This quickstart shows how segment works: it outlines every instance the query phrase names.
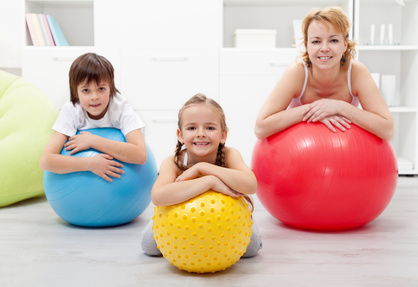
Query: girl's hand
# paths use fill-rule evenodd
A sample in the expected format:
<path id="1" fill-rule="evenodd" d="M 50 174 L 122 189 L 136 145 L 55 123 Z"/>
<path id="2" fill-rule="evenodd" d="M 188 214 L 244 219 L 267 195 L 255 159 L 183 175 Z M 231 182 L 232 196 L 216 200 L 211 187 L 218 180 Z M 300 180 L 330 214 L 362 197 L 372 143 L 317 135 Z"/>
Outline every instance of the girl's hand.
<path id="1" fill-rule="evenodd" d="M 245 195 L 234 190 L 229 187 L 221 180 L 218 177 L 211 175 L 206 176 L 211 178 L 210 179 L 213 181 L 213 184 L 211 188 L 214 191 L 233 197 L 238 197 L 243 196 Z"/>
<path id="2" fill-rule="evenodd" d="M 175 182 L 178 182 L 193 179 L 198 177 L 201 176 L 201 173 L 199 168 L 200 164 L 201 163 L 197 163 L 185 171 L 180 175 L 176 178 Z"/>
<path id="3" fill-rule="evenodd" d="M 67 151 L 71 150 L 70 155 L 72 155 L 80 151 L 85 150 L 91 148 L 92 142 L 94 139 L 94 135 L 88 132 L 84 131 L 79 134 L 71 137 L 70 137 L 67 143 L 64 144 L 65 150 Z"/>
<path id="4" fill-rule="evenodd" d="M 348 125 L 352 122 L 350 120 L 344 117 L 337 115 L 333 115 L 335 116 L 330 116 L 320 121 L 327 126 L 332 132 L 336 132 L 336 130 L 334 127 L 334 126 L 341 130 L 342 131 L 346 131 L 346 129 L 350 129 L 350 125 Z"/>
<path id="5" fill-rule="evenodd" d="M 322 99 L 314 102 L 310 104 L 305 105 L 302 114 L 303 118 L 302 121 L 310 122 L 314 122 L 321 121 L 330 116 L 338 115 L 340 107 L 342 101 L 336 100 L 326 99 Z"/>
<path id="6" fill-rule="evenodd" d="M 212 190 L 216 191 L 225 195 L 233 197 L 240 197 L 245 195 L 243 194 L 238 192 L 234 190 L 233 190 L 226 185 L 220 180 L 219 181 L 220 183 L 212 187 Z"/>
<path id="7" fill-rule="evenodd" d="M 91 163 L 89 169 L 91 171 L 97 175 L 110 182 L 114 181 L 109 177 L 111 177 L 120 178 L 120 174 L 122 174 L 125 172 L 121 169 L 123 166 L 120 162 L 114 161 L 112 157 L 106 154 L 99 154 L 91 158 Z"/>

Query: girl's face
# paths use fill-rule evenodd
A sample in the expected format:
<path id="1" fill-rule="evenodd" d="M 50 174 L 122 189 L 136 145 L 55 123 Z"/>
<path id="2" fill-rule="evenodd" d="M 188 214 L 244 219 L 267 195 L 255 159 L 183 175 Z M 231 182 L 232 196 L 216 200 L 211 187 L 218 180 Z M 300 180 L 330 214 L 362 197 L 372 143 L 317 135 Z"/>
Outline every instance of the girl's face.
<path id="1" fill-rule="evenodd" d="M 91 119 L 97 120 L 103 118 L 107 110 L 109 102 L 110 96 L 110 90 L 109 86 L 107 82 L 102 82 L 98 85 L 94 80 L 89 83 L 85 81 L 77 87 L 77 94 L 79 98 L 82 107 L 88 114 Z"/>
<path id="2" fill-rule="evenodd" d="M 341 33 L 337 33 L 332 25 L 323 23 L 318 21 L 314 21 L 309 25 L 307 33 L 308 37 L 307 44 L 307 49 L 309 56 L 309 58 L 313 65 L 321 69 L 328 69 L 337 65 L 339 66 L 342 55 L 347 49 L 347 44 L 345 40 L 345 36 Z"/>
<path id="3" fill-rule="evenodd" d="M 216 110 L 210 106 L 205 104 L 196 104 L 185 109 L 182 114 L 181 125 L 180 130 L 177 130 L 177 135 L 180 142 L 184 143 L 190 159 L 190 163 L 204 161 L 214 163 L 216 159 L 218 147 L 220 142 L 225 142 L 227 133 L 226 131 L 222 131 L 220 117 Z"/>

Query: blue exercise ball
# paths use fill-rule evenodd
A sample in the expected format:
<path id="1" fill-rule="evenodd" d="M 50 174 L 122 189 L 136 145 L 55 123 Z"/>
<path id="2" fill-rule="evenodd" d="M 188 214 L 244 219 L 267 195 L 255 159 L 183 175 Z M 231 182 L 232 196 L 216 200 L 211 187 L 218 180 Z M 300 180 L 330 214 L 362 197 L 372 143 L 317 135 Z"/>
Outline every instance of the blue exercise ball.
<path id="1" fill-rule="evenodd" d="M 120 225 L 130 222 L 139 216 L 147 207 L 151 201 L 151 190 L 158 174 L 155 159 L 149 147 L 147 145 L 147 160 L 144 165 L 132 164 L 123 162 L 123 173 L 120 178 L 112 178 L 114 182 L 109 182 L 97 175 L 89 171 L 76 172 L 64 174 L 58 174 L 46 171 L 44 173 L 44 186 L 46 198 L 54 211 L 64 220 L 74 225 L 90 227 L 103 227 Z M 84 130 L 98 136 L 117 141 L 126 142 L 124 135 L 118 129 L 112 128 L 96 128 Z M 97 155 L 99 152 L 93 149 L 88 149 L 70 156 L 83 157 L 91 157 Z M 69 152 L 63 148 L 60 154 L 69 156 Z"/>

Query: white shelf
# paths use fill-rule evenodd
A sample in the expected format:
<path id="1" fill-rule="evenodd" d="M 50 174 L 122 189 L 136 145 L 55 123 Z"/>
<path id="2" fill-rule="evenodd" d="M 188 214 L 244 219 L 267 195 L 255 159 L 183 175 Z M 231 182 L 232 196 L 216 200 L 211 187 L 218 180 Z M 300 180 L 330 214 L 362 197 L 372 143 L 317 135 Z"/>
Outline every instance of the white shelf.
<path id="1" fill-rule="evenodd" d="M 56 19 L 64 35 L 70 46 L 94 46 L 94 0 L 74 0 L 70 1 L 66 0 L 25 0 L 25 13 L 31 13 L 48 14 Z M 28 46 L 32 46 L 29 35 L 29 32 L 26 28 L 26 34 L 25 39 Z"/>
<path id="2" fill-rule="evenodd" d="M 336 1 L 342 3 L 347 1 L 324 0 L 295 0 L 291 1 L 287 0 L 224 0 L 224 6 L 279 6 L 284 5 L 288 6 L 307 5 L 313 5 L 313 3 L 317 4 L 326 5 L 335 5 Z"/>
<path id="3" fill-rule="evenodd" d="M 401 106 L 397 106 L 395 107 L 389 107 L 389 110 L 393 113 L 416 113 L 417 111 L 418 110 L 414 107 Z"/>
<path id="4" fill-rule="evenodd" d="M 70 7 L 68 6 L 75 7 L 88 7 L 93 8 L 93 6 L 94 0 L 26 0 L 27 3 L 31 3 L 44 7 L 55 8 Z"/>
<path id="5" fill-rule="evenodd" d="M 361 51 L 418 51 L 418 46 L 395 45 L 358 45 L 357 47 L 356 45 L 356 50 Z"/>
<path id="6" fill-rule="evenodd" d="M 414 165 L 413 162 L 407 159 L 400 157 L 397 158 L 398 169 L 398 173 L 401 174 L 406 174 L 410 175 L 415 174 L 418 172 L 416 171 L 418 170 L 414 169 Z"/>

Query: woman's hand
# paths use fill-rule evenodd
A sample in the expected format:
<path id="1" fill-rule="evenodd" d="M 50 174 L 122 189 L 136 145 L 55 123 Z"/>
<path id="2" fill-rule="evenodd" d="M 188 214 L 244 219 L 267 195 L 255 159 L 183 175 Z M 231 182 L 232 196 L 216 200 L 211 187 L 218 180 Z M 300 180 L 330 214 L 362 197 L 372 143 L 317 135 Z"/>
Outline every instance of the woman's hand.
<path id="1" fill-rule="evenodd" d="M 120 178 L 120 175 L 124 173 L 125 172 L 121 169 L 123 166 L 122 164 L 112 159 L 114 158 L 106 154 L 99 154 L 91 158 L 91 162 L 89 168 L 89 170 L 97 175 L 110 182 L 114 181 L 109 177 Z"/>
<path id="2" fill-rule="evenodd" d="M 325 99 L 321 99 L 310 104 L 305 105 L 305 108 L 302 113 L 303 118 L 302 120 L 308 123 L 313 122 L 321 122 L 327 126 L 331 131 L 336 132 L 335 127 L 336 127 L 342 131 L 345 131 L 346 129 L 350 129 L 350 125 L 351 121 L 347 118 L 340 115 L 339 114 L 340 109 L 343 102 L 338 100 Z"/>
<path id="3" fill-rule="evenodd" d="M 352 122 L 350 120 L 344 117 L 337 115 L 333 115 L 335 116 L 330 116 L 325 118 L 320 121 L 321 122 L 327 126 L 332 132 L 336 132 L 336 130 L 334 127 L 334 126 L 341 130 L 342 131 L 346 131 L 346 129 L 350 129 L 350 125 L 348 125 Z"/>
<path id="4" fill-rule="evenodd" d="M 314 102 L 310 104 L 305 104 L 303 112 L 302 110 L 303 121 L 310 122 L 315 122 L 320 121 L 330 116 L 339 115 L 340 110 L 342 101 L 336 100 L 326 99 L 322 99 Z"/>
<path id="5" fill-rule="evenodd" d="M 70 155 L 72 155 L 80 151 L 82 151 L 88 149 L 92 147 L 92 142 L 94 139 L 95 135 L 85 131 L 81 132 L 80 133 L 80 134 L 70 137 L 67 143 L 64 144 L 65 150 L 67 151 L 71 150 Z"/>

